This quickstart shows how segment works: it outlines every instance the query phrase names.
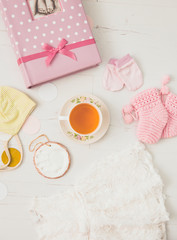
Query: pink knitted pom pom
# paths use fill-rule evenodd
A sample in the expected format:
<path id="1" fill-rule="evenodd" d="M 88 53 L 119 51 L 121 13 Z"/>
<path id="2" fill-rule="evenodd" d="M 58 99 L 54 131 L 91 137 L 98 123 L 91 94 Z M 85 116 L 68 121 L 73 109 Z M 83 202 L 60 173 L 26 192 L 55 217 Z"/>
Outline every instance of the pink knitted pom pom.
<path id="1" fill-rule="evenodd" d="M 129 124 L 133 122 L 134 121 L 133 117 L 129 114 L 128 114 L 124 116 L 124 120 L 126 124 Z"/>
<path id="2" fill-rule="evenodd" d="M 169 75 L 165 75 L 162 82 L 163 86 L 169 83 L 170 81 L 170 76 Z"/>
<path id="3" fill-rule="evenodd" d="M 133 109 L 132 105 L 126 105 L 126 107 L 125 105 L 123 109 L 124 113 L 130 113 L 134 110 Z"/>
<path id="4" fill-rule="evenodd" d="M 170 80 L 170 76 L 169 75 L 165 75 L 162 82 L 162 86 L 161 93 L 164 95 L 168 95 L 169 93 L 169 89 L 166 85 L 168 84 Z"/>
<path id="5" fill-rule="evenodd" d="M 167 86 L 163 86 L 161 90 L 161 92 L 164 96 L 165 95 L 169 94 L 169 88 Z"/>

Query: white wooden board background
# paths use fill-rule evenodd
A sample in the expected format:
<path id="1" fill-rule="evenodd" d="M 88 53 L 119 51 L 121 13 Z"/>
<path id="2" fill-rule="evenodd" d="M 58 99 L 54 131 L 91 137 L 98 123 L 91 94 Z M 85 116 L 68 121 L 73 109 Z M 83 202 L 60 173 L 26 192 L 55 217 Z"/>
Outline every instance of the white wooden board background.
<path id="1" fill-rule="evenodd" d="M 25 135 L 22 131 L 20 134 L 24 146 L 25 154 L 24 162 L 19 169 L 8 173 L 0 173 L 0 181 L 6 184 L 8 188 L 8 196 L 4 201 L 0 201 L 0 240 L 23 240 L 38 240 L 33 224 L 31 223 L 28 211 L 31 201 L 34 196 L 48 196 L 56 193 L 60 187 L 66 187 L 71 185 L 82 175 L 86 174 L 87 168 L 99 158 L 103 158 L 107 154 L 113 151 L 119 150 L 136 141 L 134 125 L 126 126 L 123 122 L 121 116 L 121 109 L 123 105 L 128 103 L 130 98 L 136 94 L 125 89 L 120 92 L 113 93 L 105 91 L 102 86 L 102 78 L 106 62 L 111 57 L 121 57 L 128 53 L 135 57 L 143 71 L 144 77 L 144 85 L 141 90 L 151 87 L 160 87 L 163 74 L 169 73 L 173 77 L 170 86 L 172 91 L 177 93 L 177 0 L 83 0 L 86 12 L 93 20 L 94 26 L 93 30 L 103 62 L 100 66 L 54 82 L 58 89 L 59 94 L 56 100 L 50 103 L 45 103 L 40 100 L 38 96 L 38 87 L 29 90 L 25 89 L 22 77 L 17 65 L 15 57 L 9 41 L 5 27 L 0 17 L 0 85 L 8 85 L 20 89 L 28 94 L 37 101 L 38 106 L 33 115 L 39 118 L 41 122 L 41 128 L 40 133 L 46 133 L 51 140 L 55 140 L 63 143 L 69 148 L 72 158 L 72 165 L 70 170 L 64 178 L 52 181 L 43 178 L 35 171 L 32 161 L 32 154 L 28 152 L 28 145 L 31 140 L 39 134 L 32 136 Z M 101 141 L 89 146 L 80 146 L 64 137 L 61 132 L 57 120 L 57 115 L 65 101 L 70 97 L 78 93 L 81 94 L 85 92 L 96 95 L 106 102 L 111 112 L 111 125 L 107 134 Z M 168 240 L 177 240 L 177 138 L 160 141 L 158 144 L 146 146 L 154 157 L 154 164 L 159 170 L 164 182 L 167 199 L 166 204 L 170 214 L 170 220 L 167 227 L 168 236 Z"/>

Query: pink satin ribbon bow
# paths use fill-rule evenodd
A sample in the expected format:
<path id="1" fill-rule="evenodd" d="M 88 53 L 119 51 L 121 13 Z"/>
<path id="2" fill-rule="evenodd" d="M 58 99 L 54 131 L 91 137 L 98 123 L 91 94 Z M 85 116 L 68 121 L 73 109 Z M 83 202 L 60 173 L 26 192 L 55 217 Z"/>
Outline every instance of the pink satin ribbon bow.
<path id="1" fill-rule="evenodd" d="M 59 44 L 57 48 L 55 48 L 46 43 L 44 44 L 43 44 L 42 48 L 49 53 L 48 54 L 48 55 L 45 61 L 47 66 L 49 66 L 55 57 L 57 53 L 62 54 L 71 58 L 74 60 L 77 60 L 76 55 L 72 52 L 68 50 L 66 45 L 68 42 L 67 40 L 63 39 L 62 39 Z"/>
<path id="2" fill-rule="evenodd" d="M 57 48 L 55 48 L 45 43 L 43 46 L 44 51 L 21 57 L 17 60 L 18 65 L 20 65 L 23 63 L 25 63 L 42 58 L 47 57 L 46 60 L 46 65 L 49 66 L 54 58 L 55 58 L 56 54 L 62 54 L 71 58 L 74 60 L 77 60 L 75 53 L 71 52 L 72 49 L 75 49 L 83 47 L 90 45 L 95 44 L 95 40 L 94 39 L 90 39 L 74 43 L 68 44 L 67 40 L 63 39 L 62 39 Z"/>

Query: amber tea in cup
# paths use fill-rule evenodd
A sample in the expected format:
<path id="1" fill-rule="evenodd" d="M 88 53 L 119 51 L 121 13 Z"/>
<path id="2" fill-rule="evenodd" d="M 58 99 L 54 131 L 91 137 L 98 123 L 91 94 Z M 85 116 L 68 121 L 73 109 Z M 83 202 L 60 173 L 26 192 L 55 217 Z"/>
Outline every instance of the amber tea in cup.
<path id="1" fill-rule="evenodd" d="M 83 103 L 76 105 L 71 111 L 69 117 L 69 121 L 71 126 L 77 133 L 82 134 L 90 134 L 94 132 L 98 129 L 101 120 L 100 117 L 101 116 L 97 108 L 92 105 L 88 103 Z"/>

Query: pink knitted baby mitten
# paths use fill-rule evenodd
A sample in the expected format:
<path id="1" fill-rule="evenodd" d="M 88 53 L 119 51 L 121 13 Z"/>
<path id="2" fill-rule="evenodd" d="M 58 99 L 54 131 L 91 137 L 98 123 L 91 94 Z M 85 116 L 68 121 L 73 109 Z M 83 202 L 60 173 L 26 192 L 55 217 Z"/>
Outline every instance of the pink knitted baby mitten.
<path id="1" fill-rule="evenodd" d="M 134 59 L 128 54 L 118 61 L 117 62 L 117 66 L 119 70 L 119 75 L 122 81 L 128 89 L 128 90 L 133 91 L 134 91 L 140 88 L 143 84 L 143 78 L 142 73 L 140 69 Z"/>
<path id="2" fill-rule="evenodd" d="M 123 116 L 126 123 L 130 123 L 135 119 L 139 119 L 139 121 L 137 129 L 137 135 L 139 140 L 145 143 L 149 143 L 152 144 L 158 142 L 160 139 L 164 128 L 167 122 L 168 118 L 168 114 L 161 100 L 161 94 L 159 90 L 155 88 L 154 88 L 143 91 L 136 96 L 135 96 L 131 102 L 131 105 L 125 106 L 123 109 Z"/>
<path id="3" fill-rule="evenodd" d="M 105 74 L 103 80 L 103 85 L 106 90 L 113 91 L 118 91 L 122 89 L 124 85 L 131 91 L 134 91 L 141 87 L 143 83 L 143 77 L 140 69 L 134 59 L 128 54 L 129 55 L 127 55 L 120 59 L 110 59 L 110 60 L 106 67 Z"/>
<path id="4" fill-rule="evenodd" d="M 110 59 L 109 63 L 107 64 L 103 80 L 103 85 L 106 90 L 113 91 L 118 91 L 122 89 L 124 85 L 121 80 L 118 73 L 118 69 L 115 64 L 115 61 L 117 61 L 117 59 Z"/>

